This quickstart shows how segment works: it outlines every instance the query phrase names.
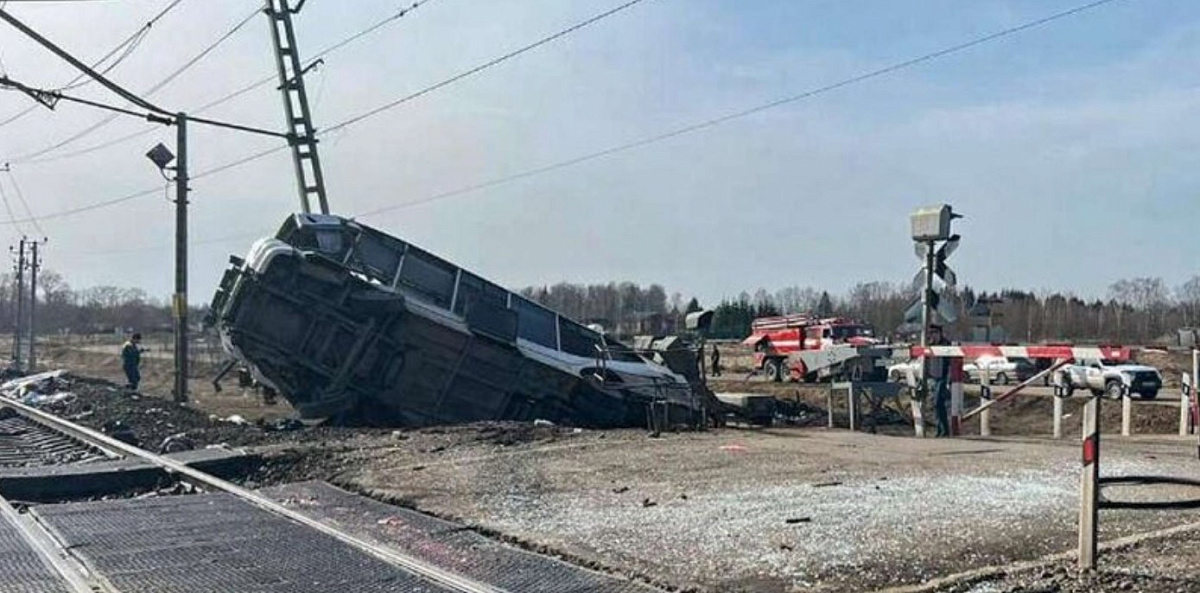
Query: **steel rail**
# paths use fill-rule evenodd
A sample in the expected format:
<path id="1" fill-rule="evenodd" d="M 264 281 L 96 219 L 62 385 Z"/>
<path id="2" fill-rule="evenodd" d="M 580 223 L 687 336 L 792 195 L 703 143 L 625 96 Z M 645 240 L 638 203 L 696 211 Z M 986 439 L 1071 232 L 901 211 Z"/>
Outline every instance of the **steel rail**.
<path id="1" fill-rule="evenodd" d="M 0 398 L 0 407 L 8 407 L 22 415 L 69 436 L 93 445 L 110 449 L 144 460 L 169 472 L 183 476 L 190 480 L 230 494 L 261 509 L 308 527 L 379 559 L 407 570 L 435 584 L 463 593 L 509 593 L 504 590 L 445 570 L 413 557 L 376 545 L 288 508 L 258 493 L 171 459 L 122 442 L 100 432 L 71 422 L 17 401 Z"/>

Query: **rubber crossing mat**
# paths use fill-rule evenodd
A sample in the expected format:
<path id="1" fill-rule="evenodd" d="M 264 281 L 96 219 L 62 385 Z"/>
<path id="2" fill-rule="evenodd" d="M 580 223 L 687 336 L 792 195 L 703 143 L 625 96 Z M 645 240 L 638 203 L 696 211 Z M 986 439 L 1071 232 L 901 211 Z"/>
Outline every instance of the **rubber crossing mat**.
<path id="1" fill-rule="evenodd" d="M 263 493 L 299 512 L 457 574 L 515 593 L 644 593 L 658 590 L 626 579 L 593 571 L 553 558 L 530 552 L 498 541 L 456 523 L 380 502 L 342 490 L 324 482 L 314 481 L 268 488 Z"/>
<path id="2" fill-rule="evenodd" d="M 222 493 L 157 498 L 47 505 L 34 510 L 62 543 L 102 578 L 123 593 L 283 593 L 365 593 L 388 592 L 436 593 L 446 590 L 332 538 L 258 508 L 231 495 Z"/>
<path id="3" fill-rule="evenodd" d="M 68 589 L 61 579 L 40 556 L 26 539 L 19 528 L 11 522 L 7 516 L 0 516 L 0 593 L 69 593 Z"/>

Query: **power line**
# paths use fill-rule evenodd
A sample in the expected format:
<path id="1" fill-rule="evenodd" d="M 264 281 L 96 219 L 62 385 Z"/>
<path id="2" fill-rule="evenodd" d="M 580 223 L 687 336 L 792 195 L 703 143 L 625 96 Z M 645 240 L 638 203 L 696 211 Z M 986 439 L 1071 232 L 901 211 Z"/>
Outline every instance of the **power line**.
<path id="1" fill-rule="evenodd" d="M 566 160 L 433 195 L 414 201 L 363 212 L 355 216 L 367 216 L 427 203 L 465 194 L 574 165 L 714 126 L 780 106 L 812 97 L 960 52 L 970 48 L 1094 9 L 1119 0 L 1099 0 L 984 36 L 845 79 L 839 82 L 813 89 L 642 139 L 586 154 Z M 156 193 L 158 187 L 113 199 L 45 215 L 41 218 L 58 218 L 105 207 Z M 244 157 L 194 176 L 210 175 L 246 164 L 287 148 L 277 147 Z M 0 225 L 29 222 L 28 220 L 0 220 Z"/>
<path id="2" fill-rule="evenodd" d="M 323 57 L 357 41 L 396 21 L 433 0 L 420 0 L 387 16 L 368 27 L 353 34 L 319 51 L 306 61 L 305 69 L 309 68 Z M 22 164 L 38 164 L 63 160 L 92 153 L 142 137 L 154 132 L 157 128 L 151 127 L 77 150 L 52 156 L 26 159 Z M 278 80 L 278 75 L 275 71 L 266 76 L 190 111 L 192 113 L 202 113 L 266 85 Z M 28 109 L 36 109 L 36 104 Z"/>
<path id="3" fill-rule="evenodd" d="M 532 43 L 488 61 L 443 81 L 385 104 L 361 114 L 350 118 L 327 129 L 320 133 L 329 133 L 342 129 L 389 110 L 414 99 L 454 83 L 492 67 L 593 24 L 642 2 L 644 0 L 631 0 L 627 2 Z"/>
<path id="4" fill-rule="evenodd" d="M 715 126 L 876 78 L 925 63 L 1093 9 L 1120 0 L 1097 0 L 1092 2 L 971 40 L 857 75 L 826 85 L 720 116 L 684 126 L 634 141 L 581 155 L 573 158 L 433 195 L 415 201 L 387 206 L 357 215 L 367 216 L 442 200 L 553 171 L 656 143 Z"/>
<path id="5" fill-rule="evenodd" d="M 138 117 L 150 121 L 170 125 L 175 121 L 173 117 L 166 117 L 153 113 L 144 113 L 87 99 L 66 95 L 58 91 L 50 91 L 32 88 L 6 77 L 0 76 L 0 87 L 12 87 L 49 102 L 50 106 L 61 100 L 77 103 L 113 112 L 117 115 L 126 115 Z M 278 138 L 289 139 L 289 134 L 260 128 L 194 116 L 186 116 L 187 121 L 199 123 L 211 126 Z"/>
<path id="6" fill-rule="evenodd" d="M 7 174 L 11 185 L 15 191 L 19 200 L 23 207 L 27 215 L 32 222 L 35 229 L 39 235 L 45 237 L 46 235 L 36 217 L 33 213 L 15 176 L 10 165 L 6 164 L 3 169 Z"/>
<path id="7" fill-rule="evenodd" d="M 260 12 L 256 9 L 250 13 L 216 40 L 142 94 L 143 96 L 150 97 L 201 61 L 205 57 L 230 38 L 251 21 Z M 39 150 L 11 158 L 8 162 L 19 163 L 25 163 L 59 149 L 87 136 L 110 123 L 115 119 L 117 115 L 109 115 L 95 123 L 77 132 L 58 142 Z"/>
<path id="8" fill-rule="evenodd" d="M 183 0 L 174 0 L 153 16 L 149 21 L 103 56 L 91 64 L 91 68 L 97 68 L 114 55 L 135 43 L 139 44 L 154 24 L 180 4 Z M 76 88 L 92 82 L 91 78 L 87 77 L 84 73 L 80 73 L 63 85 L 60 90 Z M 18 120 L 37 109 L 38 105 L 34 104 L 5 119 L 0 121 L 0 128 Z M 132 53 L 131 50 L 117 60 L 104 71 L 106 73 Z M 75 85 L 81 80 L 85 81 L 81 84 Z"/>
<path id="9" fill-rule="evenodd" d="M 16 219 L 15 215 L 2 184 L 0 182 L 0 200 L 2 200 L 4 208 L 10 219 Z M 24 235 L 26 234 L 19 224 L 14 224 L 19 234 Z"/>

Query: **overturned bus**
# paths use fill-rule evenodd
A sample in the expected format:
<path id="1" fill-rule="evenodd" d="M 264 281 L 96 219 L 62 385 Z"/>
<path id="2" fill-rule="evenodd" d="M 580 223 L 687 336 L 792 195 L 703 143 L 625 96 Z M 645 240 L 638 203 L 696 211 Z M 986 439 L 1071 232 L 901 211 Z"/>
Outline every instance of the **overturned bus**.
<path id="1" fill-rule="evenodd" d="M 701 423 L 720 404 L 695 373 L 696 356 L 665 357 L 625 347 L 588 328 L 410 244 L 352 220 L 330 215 L 298 214 L 288 218 L 276 236 L 256 241 L 245 260 L 233 256 L 205 320 L 218 331 L 224 350 L 251 370 L 257 380 L 285 397 L 304 419 L 329 419 L 335 423 L 384 426 L 416 426 L 492 420 L 544 420 L 593 427 L 642 426 L 659 410 L 671 422 Z"/>

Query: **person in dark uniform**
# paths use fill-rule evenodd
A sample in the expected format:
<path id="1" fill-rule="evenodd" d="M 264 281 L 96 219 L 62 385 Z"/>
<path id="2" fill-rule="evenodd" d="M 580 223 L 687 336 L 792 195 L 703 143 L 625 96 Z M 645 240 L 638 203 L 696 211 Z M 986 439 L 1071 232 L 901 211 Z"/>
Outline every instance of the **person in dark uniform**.
<path id="1" fill-rule="evenodd" d="M 949 401 L 950 399 L 949 374 L 950 359 L 946 357 L 935 357 L 929 359 L 929 378 L 933 380 L 934 405 L 937 422 L 937 437 L 950 437 Z M 942 326 L 935 324 L 930 324 L 928 335 L 928 342 L 929 346 L 950 345 L 949 340 L 944 336 Z"/>
<path id="2" fill-rule="evenodd" d="M 127 388 L 132 391 L 136 392 L 140 383 L 140 363 L 142 350 L 140 346 L 141 338 L 141 333 L 133 333 L 129 340 L 124 345 L 121 352 L 123 368 L 125 374 L 127 378 Z"/>
<path id="3" fill-rule="evenodd" d="M 720 356 L 720 352 L 717 345 L 713 343 L 711 354 L 711 373 L 713 377 L 721 376 Z"/>

